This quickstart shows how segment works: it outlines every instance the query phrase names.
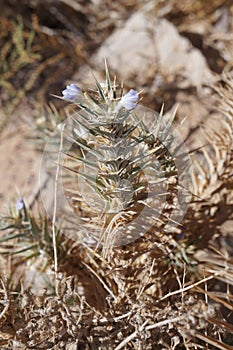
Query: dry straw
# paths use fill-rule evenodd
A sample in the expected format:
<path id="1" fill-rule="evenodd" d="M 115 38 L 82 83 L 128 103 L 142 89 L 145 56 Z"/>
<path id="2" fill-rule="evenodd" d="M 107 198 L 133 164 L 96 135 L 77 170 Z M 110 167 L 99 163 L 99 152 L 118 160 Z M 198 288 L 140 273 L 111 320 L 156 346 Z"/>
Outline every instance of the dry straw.
<path id="1" fill-rule="evenodd" d="M 56 228 L 59 205 L 56 201 L 52 223 L 43 217 L 35 217 L 21 199 L 17 204 L 17 208 L 1 221 L 1 230 L 7 232 L 0 241 L 4 260 L 11 259 L 10 281 L 2 282 L 1 297 L 1 332 L 6 335 L 1 344 L 2 348 L 69 349 L 198 349 L 232 349 L 232 293 L 233 277 L 231 255 L 225 248 L 231 237 L 222 235 L 219 229 L 221 223 L 232 217 L 232 80 L 228 77 L 224 78 L 225 86 L 218 89 L 220 108 L 225 117 L 221 130 L 205 132 L 210 141 L 211 149 L 201 151 L 202 161 L 194 156 L 194 187 L 198 193 L 185 208 L 186 212 L 181 221 L 176 221 L 173 215 L 182 209 L 179 195 L 182 170 L 187 169 L 179 159 L 183 153 L 179 153 L 180 148 L 175 142 L 171 118 L 169 122 L 160 112 L 152 129 L 148 129 L 141 115 L 137 114 L 136 106 L 141 96 L 135 89 L 127 92 L 112 79 L 106 66 L 106 81 L 102 83 L 96 81 L 96 89 L 82 90 L 78 85 L 69 85 L 63 92 L 63 97 L 74 105 L 69 128 L 64 127 L 62 141 L 68 140 L 69 148 L 64 148 L 56 166 L 57 176 L 66 175 L 61 183 L 74 214 L 71 219 L 80 221 L 67 233 L 68 220 L 63 227 Z M 33 292 L 25 287 L 26 271 L 22 272 L 21 280 L 17 282 L 18 267 L 27 261 L 28 266 L 38 267 L 38 260 L 44 267 L 44 272 L 51 276 L 50 283 L 44 291 Z M 205 186 L 199 186 L 198 168 L 201 172 Z M 51 272 L 56 274 L 57 283 L 55 292 L 55 283 Z M 71 186 L 77 182 L 81 191 Z"/>

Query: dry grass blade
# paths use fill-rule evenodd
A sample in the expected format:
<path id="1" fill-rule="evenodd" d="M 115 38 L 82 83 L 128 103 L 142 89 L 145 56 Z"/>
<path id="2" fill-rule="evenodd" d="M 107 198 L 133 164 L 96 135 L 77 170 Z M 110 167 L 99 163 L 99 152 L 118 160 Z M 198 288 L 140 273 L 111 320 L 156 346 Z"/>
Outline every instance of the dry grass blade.
<path id="1" fill-rule="evenodd" d="M 61 134 L 60 147 L 59 147 L 57 163 L 56 173 L 54 185 L 54 207 L 52 221 L 52 235 L 53 243 L 54 259 L 54 263 L 55 281 L 56 285 L 55 285 L 57 296 L 58 294 L 58 282 L 59 284 L 58 277 L 58 261 L 57 240 L 57 229 L 56 225 L 57 225 L 56 221 L 57 211 L 57 197 L 58 185 L 60 168 L 61 158 L 63 146 L 63 135 L 65 126 L 65 122 L 62 127 Z"/>

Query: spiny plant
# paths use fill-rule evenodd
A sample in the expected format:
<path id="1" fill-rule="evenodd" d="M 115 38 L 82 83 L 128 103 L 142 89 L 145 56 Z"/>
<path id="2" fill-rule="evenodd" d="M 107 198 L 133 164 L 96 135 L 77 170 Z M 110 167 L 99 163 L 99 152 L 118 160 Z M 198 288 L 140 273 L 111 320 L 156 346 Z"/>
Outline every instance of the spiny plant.
<path id="1" fill-rule="evenodd" d="M 229 90 L 219 90 L 226 101 L 221 105 L 227 116 L 228 126 L 224 130 L 229 137 L 220 142 L 227 151 L 218 153 L 219 162 L 207 162 L 209 166 L 217 170 L 219 199 L 214 196 L 216 189 L 207 171 L 202 173 L 206 186 L 195 195 L 187 208 L 187 203 L 190 199 L 190 176 L 184 177 L 190 169 L 189 157 L 172 127 L 173 113 L 169 119 L 161 113 L 157 115 L 137 105 L 140 95 L 135 89 L 123 94 L 123 86 L 117 86 L 115 79 L 111 79 L 106 66 L 106 81 L 102 83 L 96 81 L 96 89 L 83 90 L 75 84 L 68 85 L 64 91 L 62 99 L 71 102 L 73 107 L 60 131 L 60 147 L 56 174 L 65 179 L 54 181 L 56 186 L 62 186 L 66 197 L 73 212 L 72 221 L 69 216 L 61 229 L 63 235 L 57 240 L 55 226 L 58 213 L 54 209 L 48 243 L 54 258 L 55 282 L 55 291 L 52 297 L 47 293 L 36 295 L 22 288 L 14 300 L 7 283 L 2 277 L 2 305 L 6 304 L 7 308 L 2 308 L 2 325 L 6 334 L 6 323 L 13 324 L 15 308 L 20 320 L 8 345 L 20 348 L 55 349 L 63 348 L 120 350 L 125 349 L 231 349 L 232 326 L 226 310 L 232 311 L 232 266 L 230 258 L 217 251 L 218 241 L 217 233 L 219 222 L 218 217 L 211 212 L 212 204 L 222 209 L 224 196 L 231 183 L 229 171 L 232 160 L 230 131 L 232 127 L 232 104 L 230 94 L 232 84 L 228 82 Z M 13 246 L 26 240 L 25 232 L 34 237 L 43 251 L 43 225 L 38 227 L 35 235 L 31 230 L 30 220 L 23 201 L 19 199 L 16 215 L 6 228 L 14 228 L 13 235 L 6 234 L 2 241 L 13 242 Z M 67 242 L 63 260 L 59 257 L 59 250 L 65 240 Z M 55 198 L 55 209 L 59 209 L 59 198 Z M 49 146 L 59 144 L 52 139 Z M 207 153 L 203 151 L 205 159 L 209 159 Z M 72 222 L 72 230 L 67 226 Z M 222 135 L 218 133 L 215 140 Z M 17 219 L 21 224 L 16 226 Z M 49 153 L 44 155 L 47 160 Z"/>
<path id="2" fill-rule="evenodd" d="M 175 116 L 175 110 L 169 119 L 163 116 L 162 110 L 158 116 L 145 108 L 140 111 L 141 116 L 139 117 L 136 106 L 139 100 L 139 92 L 131 89 L 127 94 L 123 95 L 123 86 L 116 86 L 115 79 L 112 83 L 106 67 L 106 81 L 102 83 L 96 82 L 96 90 L 83 91 L 75 84 L 68 85 L 63 92 L 63 98 L 79 108 L 78 112 L 70 113 L 69 117 L 71 121 L 71 132 L 65 127 L 63 138 L 70 142 L 69 150 L 64 146 L 63 168 L 77 175 L 72 177 L 72 182 L 75 188 L 66 190 L 67 184 L 64 189 L 70 199 L 71 205 L 79 209 L 81 223 L 78 227 L 79 234 L 82 233 L 84 238 L 92 240 L 98 247 L 102 244 L 105 258 L 109 249 L 114 246 L 125 244 L 136 239 L 150 231 L 155 232 L 156 228 L 172 230 L 179 232 L 179 220 L 190 198 L 189 185 L 189 158 L 184 146 L 180 143 L 172 129 L 172 122 Z"/>
<path id="3" fill-rule="evenodd" d="M 42 273 L 48 272 L 53 261 L 53 248 L 52 225 L 50 220 L 41 213 L 35 216 L 26 206 L 22 197 L 19 197 L 15 207 L 10 207 L 10 211 L 8 216 L 1 217 L 0 224 L 0 230 L 4 233 L 0 238 L 0 253 L 3 258 L 9 256 L 11 257 L 12 282 L 15 287 L 19 282 L 19 278 L 25 278 L 23 269 L 18 276 L 18 266 L 21 266 L 26 263 L 29 270 L 33 266 Z M 66 240 L 63 240 L 60 230 L 57 227 L 55 234 L 55 238 L 58 248 L 57 253 L 59 261 L 65 258 L 66 244 Z M 2 268 L 1 274 L 4 274 L 4 268 Z"/>
<path id="4" fill-rule="evenodd" d="M 39 111 L 36 119 L 32 126 L 33 129 L 31 134 L 27 137 L 35 144 L 36 150 L 43 152 L 46 145 L 53 136 L 54 132 L 59 124 L 65 119 L 65 113 L 60 108 L 58 112 L 58 110 L 53 103 L 51 103 L 42 108 Z M 59 148 L 59 138 L 56 143 Z"/>

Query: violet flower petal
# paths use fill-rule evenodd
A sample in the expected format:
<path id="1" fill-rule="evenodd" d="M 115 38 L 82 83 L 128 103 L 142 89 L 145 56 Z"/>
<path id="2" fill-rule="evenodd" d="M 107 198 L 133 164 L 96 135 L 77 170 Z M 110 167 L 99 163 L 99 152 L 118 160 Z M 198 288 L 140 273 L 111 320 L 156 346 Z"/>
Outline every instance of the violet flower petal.
<path id="1" fill-rule="evenodd" d="M 121 106 L 128 110 L 134 109 L 135 108 L 139 98 L 139 95 L 137 91 L 132 89 L 129 92 L 122 97 L 119 103 Z"/>
<path id="2" fill-rule="evenodd" d="M 24 208 L 24 202 L 22 197 L 19 197 L 16 204 L 16 208 L 19 212 L 20 211 Z"/>
<path id="3" fill-rule="evenodd" d="M 80 93 L 80 88 L 75 84 L 69 84 L 71 85 L 67 85 L 65 90 L 62 91 L 63 98 L 70 101 L 75 101 Z"/>

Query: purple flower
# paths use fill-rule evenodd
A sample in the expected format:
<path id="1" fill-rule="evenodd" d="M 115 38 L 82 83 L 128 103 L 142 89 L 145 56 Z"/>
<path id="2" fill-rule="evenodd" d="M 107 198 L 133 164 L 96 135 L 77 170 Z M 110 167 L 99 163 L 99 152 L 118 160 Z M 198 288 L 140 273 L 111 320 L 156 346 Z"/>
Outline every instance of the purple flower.
<path id="1" fill-rule="evenodd" d="M 80 92 L 80 88 L 75 84 L 69 84 L 71 85 L 67 85 L 65 90 L 62 91 L 63 98 L 67 100 L 74 101 L 75 101 L 78 96 Z"/>
<path id="2" fill-rule="evenodd" d="M 135 108 L 138 101 L 139 95 L 137 91 L 132 89 L 127 93 L 127 94 L 122 97 L 119 103 L 121 107 L 124 107 L 125 109 L 130 110 Z"/>
<path id="3" fill-rule="evenodd" d="M 22 197 L 19 197 L 16 204 L 16 208 L 19 212 L 20 211 L 24 208 L 24 202 Z"/>

